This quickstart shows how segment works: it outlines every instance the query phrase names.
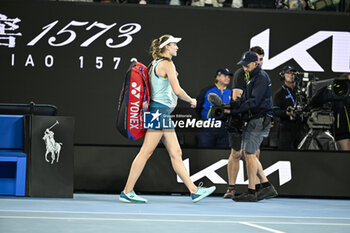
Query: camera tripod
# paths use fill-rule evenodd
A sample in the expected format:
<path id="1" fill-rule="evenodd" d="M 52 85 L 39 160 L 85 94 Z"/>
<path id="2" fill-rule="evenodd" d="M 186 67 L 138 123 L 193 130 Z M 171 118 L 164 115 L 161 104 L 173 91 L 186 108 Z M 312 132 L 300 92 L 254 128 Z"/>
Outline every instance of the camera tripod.
<path id="1" fill-rule="evenodd" d="M 306 150 L 338 150 L 336 142 L 329 130 L 334 121 L 334 117 L 331 111 L 314 110 L 306 123 L 309 125 L 310 130 L 307 134 L 299 144 L 297 149 Z"/>

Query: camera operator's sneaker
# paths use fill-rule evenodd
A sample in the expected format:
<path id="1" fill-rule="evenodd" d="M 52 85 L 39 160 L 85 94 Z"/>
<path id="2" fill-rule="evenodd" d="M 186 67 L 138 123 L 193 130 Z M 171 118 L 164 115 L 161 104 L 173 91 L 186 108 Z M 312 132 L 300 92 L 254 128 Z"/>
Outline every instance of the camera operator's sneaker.
<path id="1" fill-rule="evenodd" d="M 256 202 L 258 201 L 257 194 L 241 193 L 243 194 L 237 195 L 239 196 L 234 196 L 232 199 L 237 202 Z"/>
<path id="2" fill-rule="evenodd" d="M 227 198 L 228 199 L 232 199 L 235 195 L 235 189 L 230 188 L 229 187 L 223 197 L 226 199 Z"/>
<path id="3" fill-rule="evenodd" d="M 269 199 L 277 196 L 278 194 L 276 190 L 272 184 L 269 186 L 261 189 L 257 192 L 257 196 L 258 200 L 267 199 Z"/>
<path id="4" fill-rule="evenodd" d="M 132 191 L 128 192 L 130 193 L 125 193 L 122 191 L 119 197 L 119 199 L 121 202 L 132 203 L 147 203 L 147 200 L 139 196 L 132 190 Z"/>
<path id="5" fill-rule="evenodd" d="M 193 202 L 195 203 L 199 201 L 208 196 L 214 192 L 216 188 L 215 186 L 207 187 L 209 188 L 202 187 L 203 183 L 201 182 L 199 185 L 197 190 L 196 193 L 192 193 L 191 196 Z"/>

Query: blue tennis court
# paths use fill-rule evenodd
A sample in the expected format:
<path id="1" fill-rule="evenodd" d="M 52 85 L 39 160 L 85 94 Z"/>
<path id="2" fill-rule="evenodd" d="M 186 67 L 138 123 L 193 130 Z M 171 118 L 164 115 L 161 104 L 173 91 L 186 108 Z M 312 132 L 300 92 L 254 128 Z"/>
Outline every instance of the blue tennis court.
<path id="1" fill-rule="evenodd" d="M 144 195 L 150 202 L 146 204 L 136 204 L 122 203 L 118 201 L 118 195 L 94 194 L 75 194 L 73 199 L 12 197 L 0 197 L 0 232 L 8 233 L 29 232 L 42 233 L 70 232 L 74 233 L 87 232 L 179 232 L 222 232 L 226 231 L 245 232 L 273 232 L 277 233 L 288 232 L 350 232 L 350 200 L 307 199 L 297 198 L 276 198 L 255 203 L 239 203 L 219 197 L 209 197 L 195 204 L 191 200 L 189 196 L 167 195 Z"/>

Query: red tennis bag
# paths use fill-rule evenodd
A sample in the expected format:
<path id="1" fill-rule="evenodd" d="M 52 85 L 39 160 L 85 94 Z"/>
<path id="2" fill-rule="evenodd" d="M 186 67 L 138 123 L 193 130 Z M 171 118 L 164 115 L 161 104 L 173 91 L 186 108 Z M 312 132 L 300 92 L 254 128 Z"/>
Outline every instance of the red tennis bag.
<path id="1" fill-rule="evenodd" d="M 139 62 L 133 62 L 127 71 L 126 76 L 119 98 L 117 115 L 116 120 L 116 126 L 119 132 L 124 136 L 130 139 L 135 141 L 143 137 L 147 130 L 143 128 L 143 112 L 148 110 L 148 107 L 150 100 L 149 84 L 148 69 L 146 66 Z"/>

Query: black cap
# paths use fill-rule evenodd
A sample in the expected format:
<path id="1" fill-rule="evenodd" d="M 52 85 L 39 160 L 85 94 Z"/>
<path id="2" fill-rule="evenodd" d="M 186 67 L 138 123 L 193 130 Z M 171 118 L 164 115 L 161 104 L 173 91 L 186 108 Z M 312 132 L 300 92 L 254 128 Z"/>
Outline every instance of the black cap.
<path id="1" fill-rule="evenodd" d="M 255 52 L 249 51 L 245 51 L 247 52 L 244 52 L 241 59 L 237 64 L 240 65 L 246 66 L 250 63 L 253 62 L 258 61 L 258 57 Z"/>
<path id="2" fill-rule="evenodd" d="M 228 70 L 230 69 L 224 68 L 219 68 L 216 72 L 216 76 L 219 75 L 223 74 L 224 75 L 228 75 L 233 76 L 233 74 Z"/>
<path id="3" fill-rule="evenodd" d="M 291 72 L 297 72 L 297 71 L 294 67 L 290 66 L 285 66 L 282 71 L 283 74 Z"/>

